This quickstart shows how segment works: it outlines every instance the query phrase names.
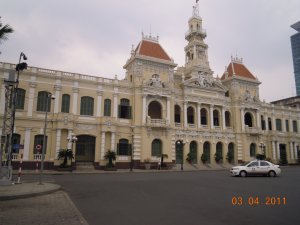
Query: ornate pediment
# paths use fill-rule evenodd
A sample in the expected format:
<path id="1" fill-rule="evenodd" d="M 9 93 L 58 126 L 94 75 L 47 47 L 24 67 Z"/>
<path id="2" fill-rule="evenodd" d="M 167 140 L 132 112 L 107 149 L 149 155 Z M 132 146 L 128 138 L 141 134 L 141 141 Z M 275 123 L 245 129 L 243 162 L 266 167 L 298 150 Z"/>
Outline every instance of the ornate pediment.
<path id="1" fill-rule="evenodd" d="M 220 80 L 215 78 L 211 75 L 205 72 L 198 72 L 197 74 L 193 74 L 193 76 L 189 79 L 184 82 L 185 87 L 186 86 L 190 86 L 200 88 L 209 89 L 213 89 L 226 92 L 225 91 L 227 90 L 225 86 L 223 86 Z"/>
<path id="2" fill-rule="evenodd" d="M 144 86 L 156 88 L 166 88 L 169 86 L 164 82 L 162 82 L 159 75 L 158 74 L 154 74 L 149 80 L 145 82 Z"/>

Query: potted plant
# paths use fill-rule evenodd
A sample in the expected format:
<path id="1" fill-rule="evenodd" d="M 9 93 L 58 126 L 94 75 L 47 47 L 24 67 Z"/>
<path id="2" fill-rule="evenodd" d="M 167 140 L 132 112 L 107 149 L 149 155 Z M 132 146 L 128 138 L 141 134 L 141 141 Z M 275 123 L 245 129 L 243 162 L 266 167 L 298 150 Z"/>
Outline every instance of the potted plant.
<path id="1" fill-rule="evenodd" d="M 61 163 L 59 167 L 62 168 L 71 168 L 72 166 L 72 160 L 74 157 L 74 155 L 71 149 L 60 149 L 58 155 L 58 160 L 59 160 L 63 158 L 63 162 Z M 71 160 L 70 165 L 68 165 L 68 159 L 70 159 Z"/>
<path id="2" fill-rule="evenodd" d="M 219 151 L 218 150 L 215 154 L 215 161 L 218 163 L 222 163 L 223 157 L 221 152 Z"/>
<path id="3" fill-rule="evenodd" d="M 227 153 L 227 154 L 226 158 L 229 163 L 232 163 L 234 159 L 234 155 L 232 150 L 231 152 L 230 149 Z"/>
<path id="4" fill-rule="evenodd" d="M 203 153 L 201 156 L 201 161 L 205 164 L 208 162 L 209 158 L 208 154 L 204 152 Z"/>
<path id="5" fill-rule="evenodd" d="M 190 163 L 191 164 L 195 161 L 196 157 L 195 154 L 194 154 L 191 152 L 190 151 L 187 155 L 186 161 Z"/>
<path id="6" fill-rule="evenodd" d="M 151 166 L 150 158 L 146 158 L 145 160 L 144 158 L 144 162 L 145 168 L 146 170 L 150 170 Z"/>
<path id="7" fill-rule="evenodd" d="M 113 151 L 109 150 L 105 153 L 104 157 L 107 161 L 108 159 L 108 162 L 105 167 L 104 170 L 113 171 L 117 170 L 116 169 L 114 164 L 113 161 L 116 160 L 116 153 Z"/>

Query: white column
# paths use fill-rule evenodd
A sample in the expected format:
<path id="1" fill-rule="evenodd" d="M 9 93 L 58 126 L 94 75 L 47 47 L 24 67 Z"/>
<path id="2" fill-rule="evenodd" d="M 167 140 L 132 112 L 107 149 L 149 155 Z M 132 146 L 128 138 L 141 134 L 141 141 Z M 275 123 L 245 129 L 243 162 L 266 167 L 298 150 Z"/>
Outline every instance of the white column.
<path id="1" fill-rule="evenodd" d="M 111 135 L 111 151 L 116 151 L 115 146 L 115 132 L 112 132 Z"/>
<path id="2" fill-rule="evenodd" d="M 104 160 L 105 150 L 105 131 L 102 131 L 101 140 L 101 148 L 100 159 L 103 160 Z"/>
<path id="3" fill-rule="evenodd" d="M 245 131 L 245 127 L 244 118 L 244 110 L 245 109 L 241 108 L 241 121 L 242 131 Z"/>
<path id="4" fill-rule="evenodd" d="M 57 159 L 59 152 L 59 151 L 61 148 L 60 143 L 61 145 L 61 129 L 57 129 L 56 134 L 56 150 L 55 159 Z"/>
<path id="5" fill-rule="evenodd" d="M 148 96 L 144 94 L 142 97 L 142 108 L 143 106 L 142 111 L 142 124 L 145 124 L 146 122 L 146 96 Z"/>
<path id="6" fill-rule="evenodd" d="M 268 132 L 269 128 L 268 117 L 267 116 L 263 117 L 265 118 L 265 123 L 266 129 Z"/>
<path id="7" fill-rule="evenodd" d="M 274 115 L 272 115 L 272 130 L 276 131 L 276 121 Z"/>
<path id="8" fill-rule="evenodd" d="M 256 118 L 257 124 L 257 128 L 260 128 L 261 126 L 261 119 L 259 111 L 257 109 L 256 114 L 256 116 L 257 120 Z"/>
<path id="9" fill-rule="evenodd" d="M 167 124 L 171 123 L 170 122 L 170 111 L 171 113 L 170 106 L 170 97 L 167 97 Z"/>
<path id="10" fill-rule="evenodd" d="M 273 159 L 276 160 L 277 159 L 276 156 L 276 150 L 275 143 L 276 142 L 272 141 L 272 151 Z"/>
<path id="11" fill-rule="evenodd" d="M 54 90 L 55 88 L 55 93 L 54 108 L 54 113 L 58 113 L 59 111 L 60 94 L 61 90 L 61 86 L 59 85 L 55 85 Z"/>
<path id="12" fill-rule="evenodd" d="M 28 98 L 28 105 L 27 116 L 32 116 L 33 108 L 34 99 L 35 95 L 35 90 L 36 84 L 32 82 L 30 82 L 30 86 Z"/>
<path id="13" fill-rule="evenodd" d="M 0 105 L 0 114 L 2 114 L 3 116 L 5 109 L 4 111 L 5 107 L 5 86 L 3 82 L 1 92 L 1 98 L 0 102 L 1 100 Z"/>
<path id="14" fill-rule="evenodd" d="M 298 154 L 296 144 L 297 143 L 293 142 L 293 148 L 294 152 L 295 160 L 298 160 Z"/>
<path id="15" fill-rule="evenodd" d="M 289 119 L 289 129 L 292 134 L 293 130 L 294 132 L 293 127 L 292 119 Z"/>
<path id="16" fill-rule="evenodd" d="M 198 123 L 198 128 L 201 128 L 201 105 L 199 102 L 197 105 L 197 117 L 198 121 L 197 119 Z"/>
<path id="17" fill-rule="evenodd" d="M 213 113 L 213 107 L 215 106 L 211 105 L 210 106 L 210 128 L 213 129 L 214 129 Z"/>
<path id="18" fill-rule="evenodd" d="M 294 142 L 290 142 L 290 156 L 291 160 L 294 160 L 294 151 L 293 146 L 294 148 L 293 143 Z"/>
<path id="19" fill-rule="evenodd" d="M 99 117 L 103 116 L 102 115 L 102 96 L 103 92 L 101 91 L 97 91 L 98 96 L 97 97 L 97 104 L 96 108 L 97 108 L 96 112 L 96 116 Z"/>
<path id="20" fill-rule="evenodd" d="M 72 145 L 71 141 L 70 143 L 69 141 L 67 144 L 67 149 L 71 149 Z M 69 128 L 67 137 L 71 137 L 72 133 L 72 130 L 70 129 Z"/>
<path id="21" fill-rule="evenodd" d="M 75 116 L 77 114 L 78 102 L 78 95 L 79 89 L 75 87 L 73 89 L 73 108 L 72 112 Z"/>
<path id="22" fill-rule="evenodd" d="M 24 149 L 23 160 L 29 160 L 29 152 L 31 136 L 31 128 L 26 128 L 25 130 L 24 145 Z"/>
<path id="23" fill-rule="evenodd" d="M 194 45 L 194 50 L 193 48 L 194 52 L 194 56 L 193 59 L 196 59 L 197 58 L 196 45 Z"/>
<path id="24" fill-rule="evenodd" d="M 187 102 L 184 102 L 184 127 L 187 127 Z"/>
<path id="25" fill-rule="evenodd" d="M 113 112 L 113 117 L 116 118 L 118 117 L 118 94 L 114 93 L 116 94 L 113 94 L 113 105 L 114 103 Z"/>
<path id="26" fill-rule="evenodd" d="M 277 140 L 276 145 L 277 155 L 278 161 L 280 158 L 280 152 L 279 143 Z"/>
<path id="27" fill-rule="evenodd" d="M 223 130 L 226 130 L 226 126 L 225 113 L 225 109 L 226 108 L 222 107 L 222 120 L 223 124 L 222 122 L 223 126 Z"/>

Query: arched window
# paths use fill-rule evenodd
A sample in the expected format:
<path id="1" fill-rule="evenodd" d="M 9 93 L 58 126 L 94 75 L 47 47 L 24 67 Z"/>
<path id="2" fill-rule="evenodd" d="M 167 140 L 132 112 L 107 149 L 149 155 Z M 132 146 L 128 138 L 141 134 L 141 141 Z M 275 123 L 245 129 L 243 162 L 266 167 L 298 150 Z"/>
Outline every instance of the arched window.
<path id="1" fill-rule="evenodd" d="M 12 153 L 19 153 L 19 148 L 16 148 L 15 145 L 20 144 L 21 139 L 21 135 L 16 133 L 13 133 L 12 143 L 13 147 L 13 149 Z"/>
<path id="2" fill-rule="evenodd" d="M 225 114 L 225 126 L 227 127 L 231 127 L 231 115 L 229 111 L 226 111 Z"/>
<path id="3" fill-rule="evenodd" d="M 215 156 L 216 162 L 219 162 L 223 160 L 223 146 L 222 142 L 218 142 L 216 145 L 216 152 Z"/>
<path id="4" fill-rule="evenodd" d="M 266 130 L 266 122 L 263 116 L 261 114 L 261 124 L 262 130 Z"/>
<path id="5" fill-rule="evenodd" d="M 204 157 L 204 155 L 207 163 L 210 163 L 210 142 L 206 141 L 203 145 L 203 149 L 202 162 Z"/>
<path id="6" fill-rule="evenodd" d="M 174 117 L 175 123 L 181 123 L 181 109 L 179 105 L 175 105 L 174 107 L 174 111 L 175 115 Z"/>
<path id="7" fill-rule="evenodd" d="M 130 145 L 128 140 L 126 139 L 120 139 L 118 144 L 117 145 L 117 154 L 120 155 L 127 156 L 131 154 L 131 145 Z"/>
<path id="8" fill-rule="evenodd" d="M 187 122 L 190 124 L 194 124 L 195 123 L 194 116 L 194 108 L 190 106 L 187 108 Z"/>
<path id="9" fill-rule="evenodd" d="M 256 144 L 255 143 L 251 143 L 250 146 L 250 157 L 255 157 L 256 155 Z"/>
<path id="10" fill-rule="evenodd" d="M 94 110 L 94 100 L 93 98 L 88 96 L 83 96 L 85 97 L 81 97 L 81 102 L 80 115 L 84 115 L 93 116 Z"/>
<path id="11" fill-rule="evenodd" d="M 276 119 L 276 130 L 278 131 L 282 131 L 282 124 L 281 119 Z"/>
<path id="12" fill-rule="evenodd" d="M 70 103 L 70 95 L 68 94 L 63 94 L 62 97 L 61 112 L 68 113 L 69 113 Z"/>
<path id="13" fill-rule="evenodd" d="M 233 143 L 229 143 L 228 148 L 227 158 L 230 164 L 233 160 L 234 162 L 234 144 Z"/>
<path id="14" fill-rule="evenodd" d="M 51 95 L 51 93 L 44 91 L 40 91 L 39 93 L 38 91 L 37 107 L 37 111 L 38 111 L 46 112 L 46 109 L 48 113 L 49 111 L 50 113 L 51 106 L 51 98 L 47 96 Z M 47 109 L 46 108 L 47 106 Z"/>
<path id="15" fill-rule="evenodd" d="M 245 113 L 244 117 L 244 121 L 245 125 L 248 125 L 248 127 L 252 127 L 253 126 L 252 117 L 251 113 L 247 112 L 248 113 Z"/>
<path id="16" fill-rule="evenodd" d="M 191 159 L 190 163 L 196 164 L 197 162 L 197 156 L 198 158 L 197 153 L 197 142 L 195 141 L 193 141 L 191 142 L 189 148 L 190 146 L 189 152 L 190 156 L 188 157 Z"/>
<path id="17" fill-rule="evenodd" d="M 151 151 L 151 155 L 154 156 L 158 157 L 161 156 L 162 152 L 162 144 L 161 140 L 157 139 L 154 139 L 152 142 Z"/>
<path id="18" fill-rule="evenodd" d="M 269 130 L 272 130 L 272 122 L 271 118 L 268 118 L 268 124 Z"/>
<path id="19" fill-rule="evenodd" d="M 41 145 L 43 148 L 43 137 L 45 136 L 41 135 L 35 135 L 34 139 L 34 143 L 33 152 L 35 154 L 41 154 L 42 152 L 42 148 L 41 150 L 37 150 L 36 147 L 37 145 Z M 45 153 L 46 155 L 47 145 L 47 138 L 48 138 L 46 135 L 45 140 Z"/>
<path id="20" fill-rule="evenodd" d="M 104 102 L 104 116 L 111 116 L 111 100 L 109 99 L 105 99 Z"/>
<path id="21" fill-rule="evenodd" d="M 119 118 L 130 119 L 131 119 L 131 110 L 130 101 L 127 99 L 124 98 L 120 100 L 119 111 Z"/>
<path id="22" fill-rule="evenodd" d="M 218 110 L 214 110 L 213 113 L 213 122 L 214 126 L 220 126 L 220 125 L 219 111 Z"/>
<path id="23" fill-rule="evenodd" d="M 157 101 L 152 101 L 148 106 L 148 117 L 149 115 L 151 119 L 162 119 L 162 108 L 161 104 Z"/>
<path id="24" fill-rule="evenodd" d="M 208 122 L 207 117 L 207 110 L 204 108 L 202 108 L 201 111 L 201 125 L 207 125 L 207 120 Z"/>
<path id="25" fill-rule="evenodd" d="M 16 93 L 17 93 L 16 99 L 16 103 L 15 108 L 18 109 L 24 109 L 25 97 L 26 91 L 24 89 L 18 88 Z"/>

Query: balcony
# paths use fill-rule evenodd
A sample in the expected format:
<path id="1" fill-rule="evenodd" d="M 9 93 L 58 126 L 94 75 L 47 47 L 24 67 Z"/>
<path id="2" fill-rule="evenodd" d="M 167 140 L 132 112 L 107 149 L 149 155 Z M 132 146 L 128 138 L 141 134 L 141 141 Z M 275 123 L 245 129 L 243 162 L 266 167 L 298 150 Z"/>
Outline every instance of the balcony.
<path id="1" fill-rule="evenodd" d="M 147 117 L 147 126 L 156 127 L 165 127 L 169 124 L 167 124 L 167 120 L 165 119 L 152 119 L 149 117 Z"/>
<path id="2" fill-rule="evenodd" d="M 246 124 L 245 126 L 245 132 L 252 135 L 257 135 L 261 134 L 261 130 L 259 128 L 255 127 L 248 127 Z"/>

